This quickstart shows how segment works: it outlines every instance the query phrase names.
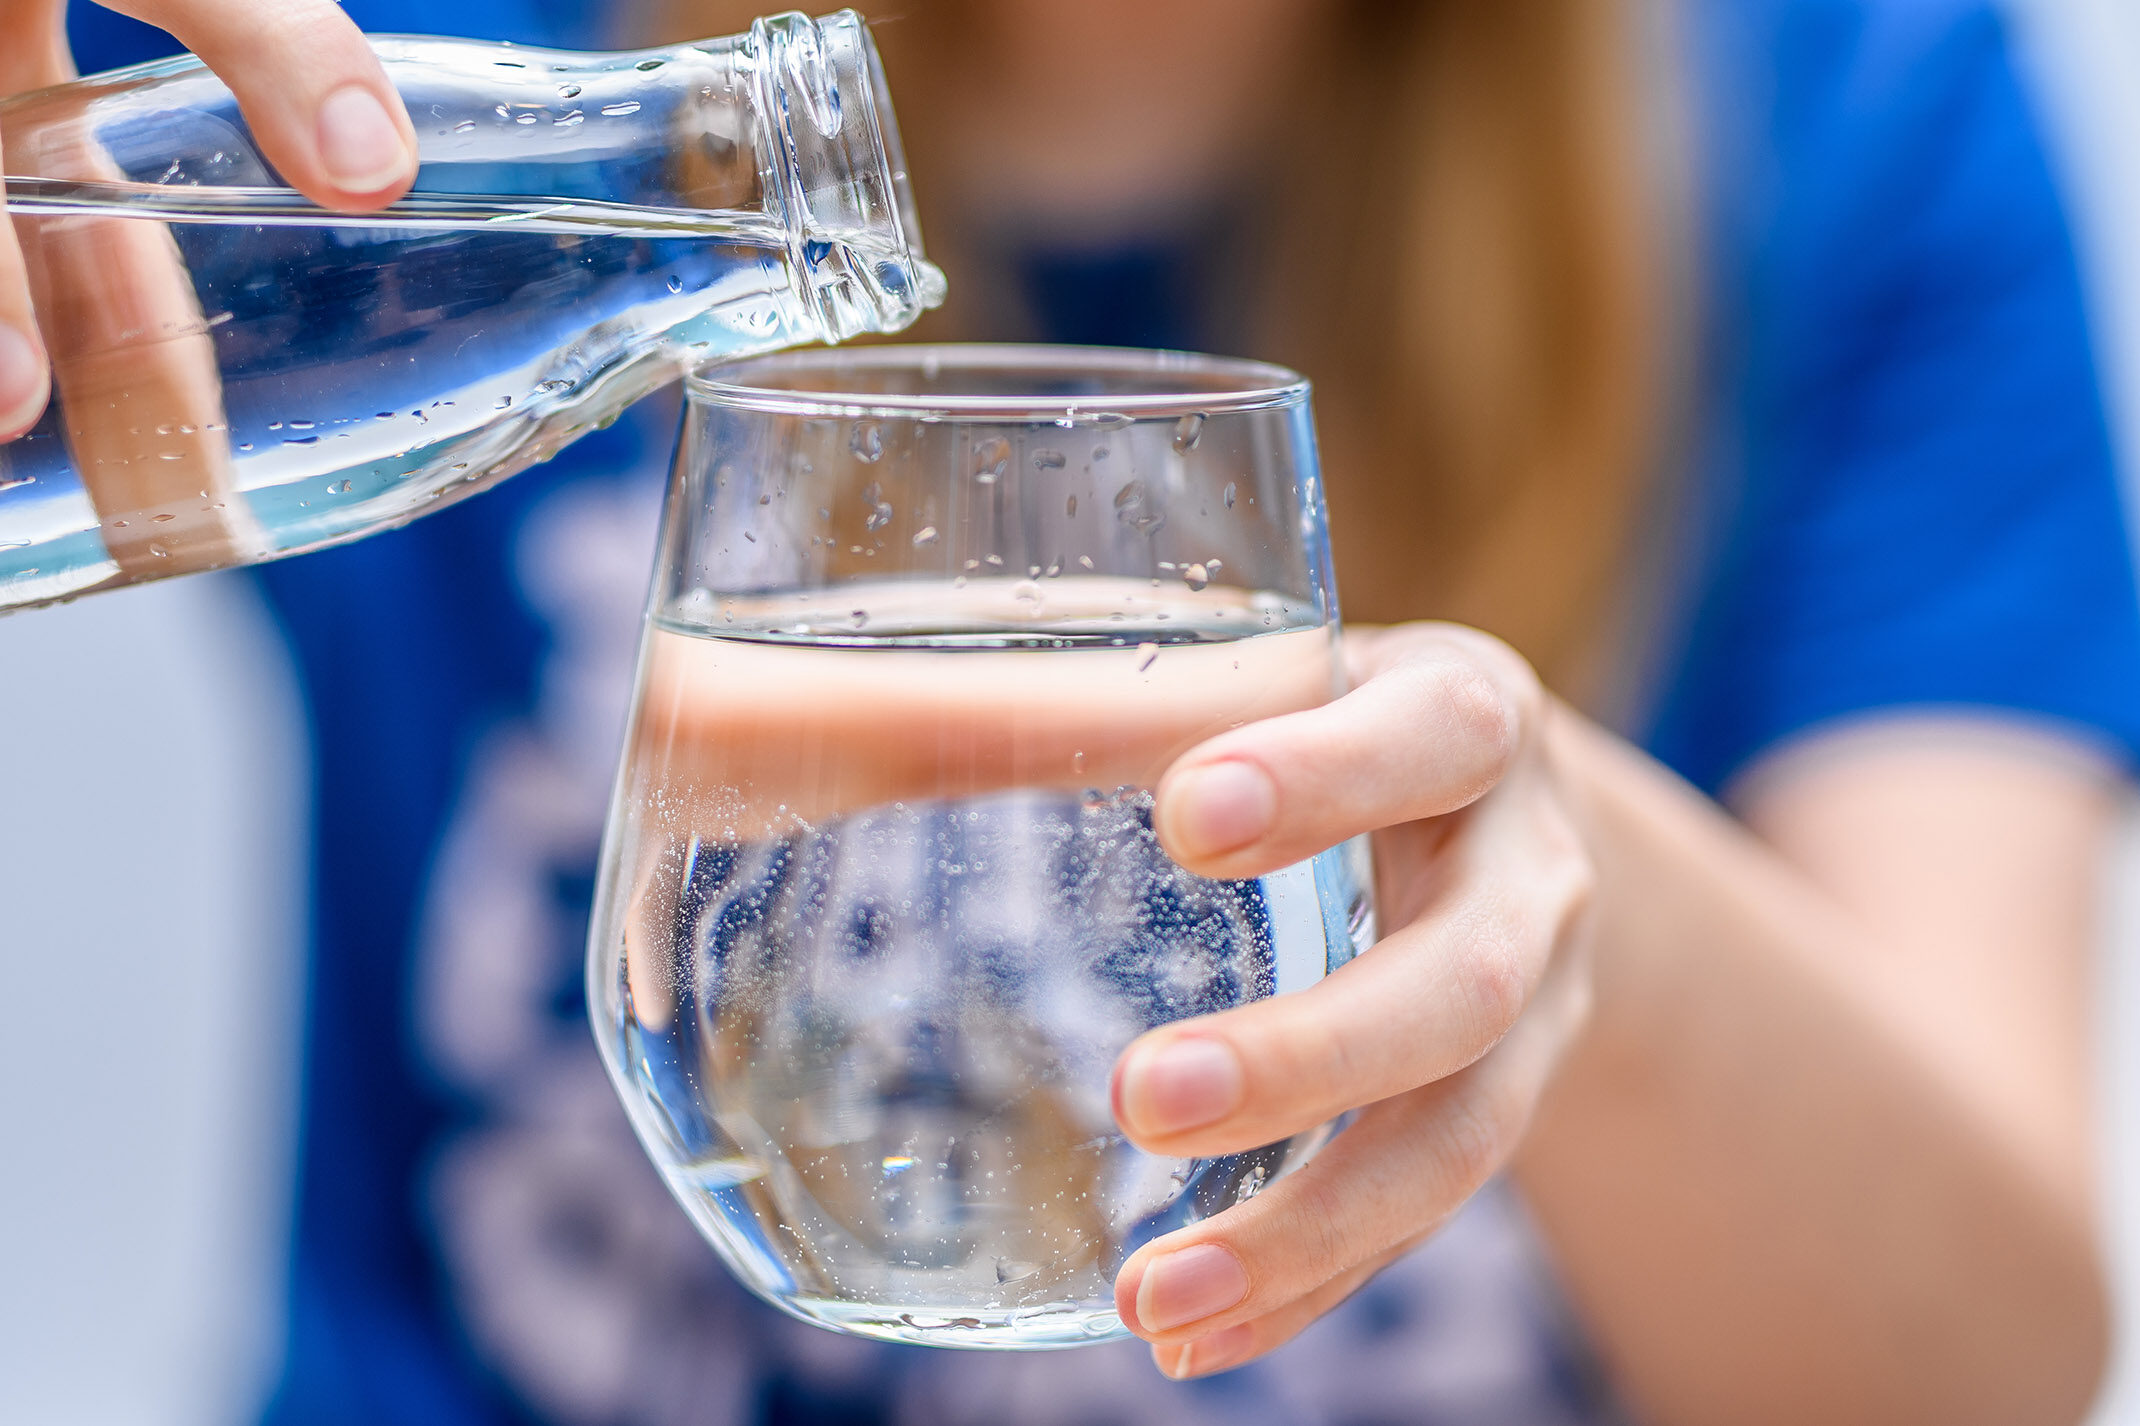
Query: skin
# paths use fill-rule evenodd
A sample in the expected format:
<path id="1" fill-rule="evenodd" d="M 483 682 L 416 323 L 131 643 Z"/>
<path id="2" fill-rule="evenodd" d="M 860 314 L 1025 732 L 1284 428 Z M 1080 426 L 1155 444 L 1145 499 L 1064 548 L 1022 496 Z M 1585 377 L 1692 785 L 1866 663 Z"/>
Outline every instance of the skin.
<path id="1" fill-rule="evenodd" d="M 1730 814 L 1544 692 L 1518 655 L 1469 629 L 1417 625 L 1348 637 L 1356 690 L 1340 701 L 1223 733 L 1176 759 L 1158 787 L 1157 822 L 1167 850 L 1191 870 L 1230 877 L 1272 870 L 1361 832 L 1374 832 L 1386 938 L 1314 990 L 1153 1032 L 1126 1051 L 1114 1076 L 1118 1118 L 1135 1141 L 1167 1154 L 1241 1151 L 1357 1107 L 1357 1122 L 1308 1167 L 1222 1215 L 1146 1246 L 1121 1271 L 1117 1305 L 1170 1375 L 1234 1367 L 1281 1344 L 1446 1220 L 1492 1173 L 1509 1170 L 1534 1211 L 1594 1343 L 1646 1422 L 2050 1423 L 2079 1417 L 2101 1370 L 2108 1328 L 2091 1194 L 2086 981 L 2095 875 L 2116 798 L 2087 758 L 2037 733 L 1969 720 L 1893 723 L 1878 734 L 1823 729 L 1756 769 Z M 1043 221 L 1070 209 L 1101 238 L 1222 169 L 1315 0 L 997 1 L 983 36 L 1019 102 L 1006 106 L 985 81 L 960 90 L 989 204 Z M 340 190 L 321 164 L 317 122 L 325 96 L 354 83 L 379 99 L 406 140 L 406 120 L 354 31 L 324 0 L 136 0 L 124 9 L 173 29 L 234 84 L 277 165 L 315 200 L 353 209 L 392 199 L 414 164 Z M 48 0 L 0 0 L 0 92 L 48 83 L 71 72 Z M 41 354 L 22 373 L 0 361 L 0 439 L 24 430 L 45 399 Z M 0 224 L 0 323 L 32 331 L 20 254 Z M 1121 65 L 1076 64 L 1064 28 L 1145 40 Z"/>

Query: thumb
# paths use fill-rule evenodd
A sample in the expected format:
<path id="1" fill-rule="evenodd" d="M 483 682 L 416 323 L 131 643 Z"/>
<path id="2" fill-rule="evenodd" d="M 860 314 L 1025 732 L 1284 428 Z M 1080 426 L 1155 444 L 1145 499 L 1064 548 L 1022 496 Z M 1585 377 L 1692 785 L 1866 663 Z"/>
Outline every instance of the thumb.
<path id="1" fill-rule="evenodd" d="M 317 203 L 336 209 L 371 209 L 397 198 L 414 179 L 417 165 L 416 134 L 399 96 L 356 24 L 332 0 L 108 0 L 109 7 L 169 30 L 231 87 L 266 157 L 289 183 Z"/>

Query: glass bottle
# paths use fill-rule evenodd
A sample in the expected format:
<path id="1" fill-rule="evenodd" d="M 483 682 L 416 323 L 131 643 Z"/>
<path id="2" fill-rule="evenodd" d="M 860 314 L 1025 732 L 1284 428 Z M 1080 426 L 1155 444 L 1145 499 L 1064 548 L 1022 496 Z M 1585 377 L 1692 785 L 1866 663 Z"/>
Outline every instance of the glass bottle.
<path id="1" fill-rule="evenodd" d="M 374 42 L 418 129 L 421 166 L 412 194 L 379 213 L 344 215 L 311 206 L 265 164 L 227 86 L 188 56 L 21 95 L 0 105 L 8 205 L 27 254 L 34 305 L 54 367 L 54 399 L 34 429 L 0 449 L 0 611 L 168 575 L 273 559 L 387 530 L 537 462 L 689 367 L 710 359 L 903 328 L 943 297 L 942 275 L 924 260 L 878 54 L 862 20 L 850 11 L 815 21 L 796 13 L 758 21 L 746 35 L 651 51 L 590 54 L 416 36 Z"/>

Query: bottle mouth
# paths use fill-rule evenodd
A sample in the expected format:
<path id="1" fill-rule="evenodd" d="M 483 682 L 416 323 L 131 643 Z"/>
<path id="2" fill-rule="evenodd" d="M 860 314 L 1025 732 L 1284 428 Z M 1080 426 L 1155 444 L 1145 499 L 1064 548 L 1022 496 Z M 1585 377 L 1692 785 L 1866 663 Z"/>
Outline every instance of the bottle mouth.
<path id="1" fill-rule="evenodd" d="M 760 113 L 769 131 L 765 153 L 775 162 L 763 176 L 767 202 L 790 236 L 790 257 L 829 340 L 902 329 L 944 298 L 943 275 L 925 260 L 902 146 L 878 50 L 862 18 L 850 9 L 816 20 L 794 13 L 758 20 L 751 29 Z"/>

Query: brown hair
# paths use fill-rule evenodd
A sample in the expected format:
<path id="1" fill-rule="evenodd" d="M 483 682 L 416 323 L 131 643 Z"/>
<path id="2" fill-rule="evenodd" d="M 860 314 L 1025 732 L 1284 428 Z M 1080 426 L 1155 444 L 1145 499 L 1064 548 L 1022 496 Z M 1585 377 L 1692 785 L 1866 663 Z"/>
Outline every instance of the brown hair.
<path id="1" fill-rule="evenodd" d="M 1213 256 L 1214 279 L 1251 295 L 1213 342 L 1295 366 L 1314 380 L 1343 602 L 1351 619 L 1451 618 L 1499 633 L 1577 694 L 1596 692 L 1609 615 L 1624 607 L 1636 516 L 1657 451 L 1672 338 L 1661 276 L 1673 250 L 1645 37 L 1639 29 L 1644 0 L 1337 0 L 1318 28 L 1322 52 L 1299 57 L 1304 87 L 1261 141 L 1272 161 L 1257 166 L 1232 252 Z M 965 249 L 959 215 L 932 210 L 929 174 L 942 132 L 938 111 L 956 3 L 922 6 L 878 28 L 931 248 L 952 275 L 954 298 L 917 336 L 1014 337 L 988 271 L 986 255 Z M 669 39 L 741 30 L 752 8 L 729 0 L 669 0 L 660 27 Z"/>

